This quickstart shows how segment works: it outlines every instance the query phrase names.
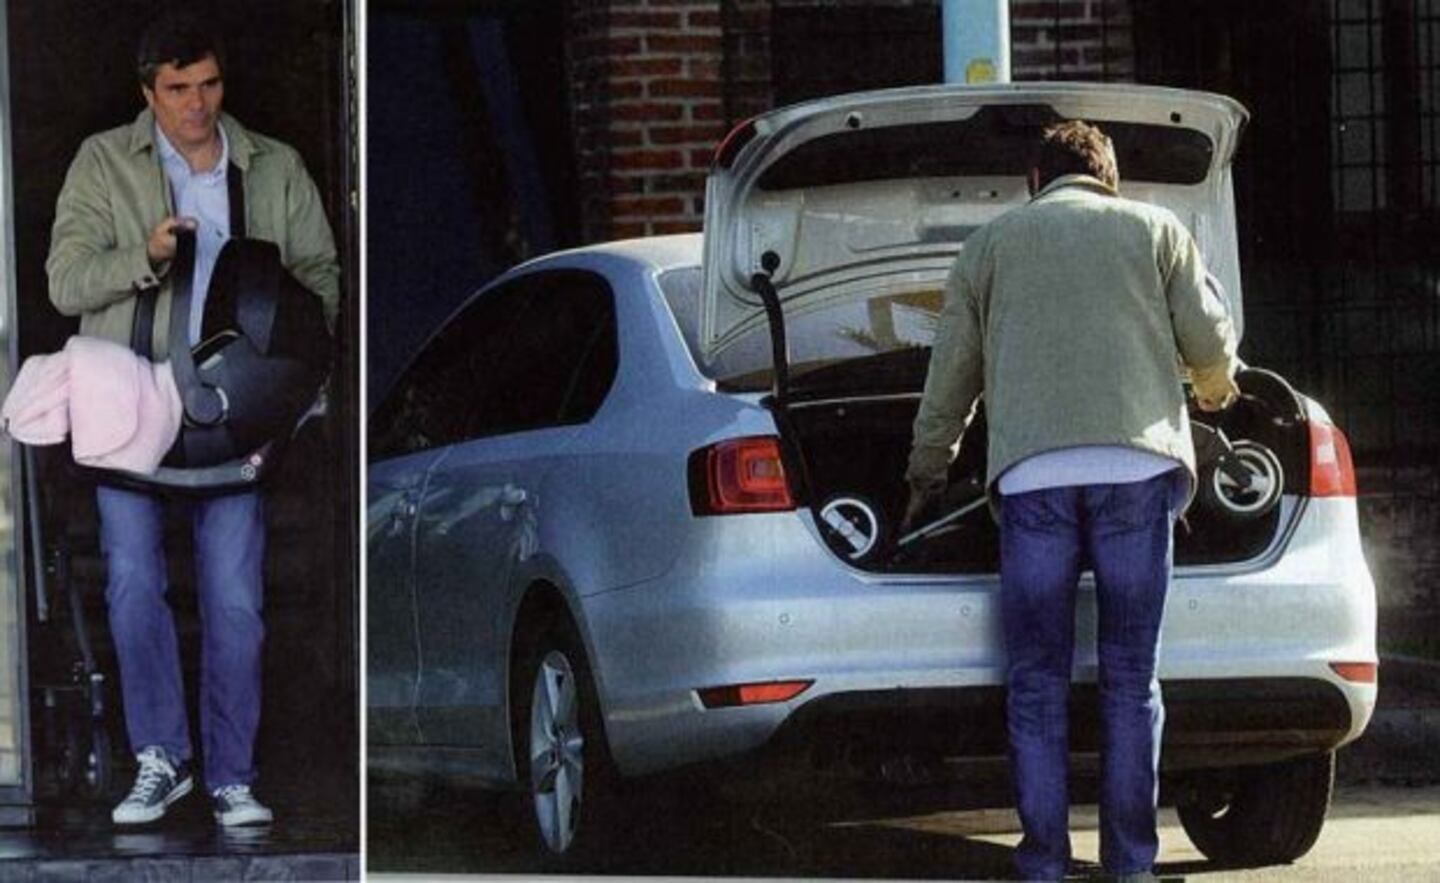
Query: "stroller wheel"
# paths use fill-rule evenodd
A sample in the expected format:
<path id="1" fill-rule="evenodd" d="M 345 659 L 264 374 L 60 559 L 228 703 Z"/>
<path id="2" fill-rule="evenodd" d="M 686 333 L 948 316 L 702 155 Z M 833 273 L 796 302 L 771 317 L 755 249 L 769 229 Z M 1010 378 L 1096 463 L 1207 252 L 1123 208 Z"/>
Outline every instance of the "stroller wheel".
<path id="1" fill-rule="evenodd" d="M 77 791 L 83 776 L 83 762 L 84 752 L 83 739 L 78 726 L 73 720 L 65 720 L 61 725 L 63 729 L 63 740 L 55 760 L 55 779 L 63 793 L 73 793 Z"/>
<path id="2" fill-rule="evenodd" d="M 76 719 L 67 723 L 62 752 L 57 771 L 58 781 L 63 792 L 87 798 L 103 798 L 109 795 L 113 782 L 114 769 L 109 734 L 99 721 L 89 722 Z"/>
<path id="3" fill-rule="evenodd" d="M 1231 451 L 1223 455 L 1202 474 L 1200 492 L 1204 505 L 1232 517 L 1245 520 L 1258 518 L 1270 512 L 1279 501 L 1283 492 L 1284 482 L 1283 469 L 1277 457 L 1268 447 L 1244 439 L 1233 441 Z"/>
<path id="4" fill-rule="evenodd" d="M 842 495 L 830 498 L 818 511 L 820 530 L 827 543 L 836 554 L 850 562 L 858 562 L 879 548 L 882 540 L 882 526 L 877 509 L 871 502 L 857 495 Z"/>
<path id="5" fill-rule="evenodd" d="M 108 732 L 100 722 L 95 722 L 92 727 L 89 750 L 86 754 L 83 773 L 83 788 L 90 797 L 101 798 L 108 796 L 112 788 L 114 771 L 113 758 Z"/>

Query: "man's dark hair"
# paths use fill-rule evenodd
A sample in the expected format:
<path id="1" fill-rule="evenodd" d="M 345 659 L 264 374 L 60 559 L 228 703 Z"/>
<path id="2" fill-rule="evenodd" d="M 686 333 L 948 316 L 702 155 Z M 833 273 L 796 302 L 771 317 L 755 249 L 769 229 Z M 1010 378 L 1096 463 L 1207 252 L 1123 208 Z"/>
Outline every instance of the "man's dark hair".
<path id="1" fill-rule="evenodd" d="M 153 90 L 158 69 L 167 63 L 182 68 L 213 55 L 223 74 L 225 65 L 223 45 L 219 37 L 200 16 L 186 10 L 170 10 L 159 15 L 147 26 L 138 43 L 136 56 L 137 72 L 140 82 L 146 87 Z"/>
<path id="2" fill-rule="evenodd" d="M 1118 186 L 1118 171 L 1113 146 L 1110 140 L 1098 127 L 1079 120 L 1071 120 L 1049 126 L 1043 132 L 1034 164 L 1039 173 L 1039 188 L 1043 188 L 1057 178 L 1072 174 L 1083 174 L 1096 178 L 1112 187 Z"/>

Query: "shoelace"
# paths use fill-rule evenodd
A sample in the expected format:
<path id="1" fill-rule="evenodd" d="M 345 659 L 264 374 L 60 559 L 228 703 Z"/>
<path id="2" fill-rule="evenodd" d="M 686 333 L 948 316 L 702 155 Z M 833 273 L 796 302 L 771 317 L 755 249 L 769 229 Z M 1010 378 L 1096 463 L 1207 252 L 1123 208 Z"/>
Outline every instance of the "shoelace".
<path id="1" fill-rule="evenodd" d="M 231 805 L 239 803 L 247 803 L 252 801 L 249 787 L 245 785 L 230 785 L 218 789 L 213 796 Z"/>
<path id="2" fill-rule="evenodd" d="M 174 778 L 174 769 L 162 758 L 151 753 L 140 756 L 140 767 L 136 782 L 129 799 L 143 801 L 148 801 L 157 790 L 165 786 L 166 780 Z"/>

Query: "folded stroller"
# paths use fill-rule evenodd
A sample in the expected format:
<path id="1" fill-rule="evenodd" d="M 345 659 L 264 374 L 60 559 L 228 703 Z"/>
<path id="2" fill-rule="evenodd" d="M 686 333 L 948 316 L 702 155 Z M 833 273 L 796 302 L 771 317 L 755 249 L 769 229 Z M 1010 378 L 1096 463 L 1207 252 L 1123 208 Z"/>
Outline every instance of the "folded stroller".
<path id="1" fill-rule="evenodd" d="M 854 564 L 897 563 L 932 540 L 957 532 L 977 512 L 988 511 L 986 489 L 980 475 L 953 476 L 943 495 L 928 507 L 924 523 L 897 537 L 895 527 L 882 522 L 883 507 L 862 495 L 846 493 L 829 497 L 817 510 L 820 534 L 835 552 Z M 1230 439 L 1220 427 L 1192 419 L 1197 465 L 1196 508 L 1210 517 L 1237 522 L 1254 521 L 1271 512 L 1280 501 L 1286 484 L 1281 461 L 1270 447 L 1250 439 Z"/>

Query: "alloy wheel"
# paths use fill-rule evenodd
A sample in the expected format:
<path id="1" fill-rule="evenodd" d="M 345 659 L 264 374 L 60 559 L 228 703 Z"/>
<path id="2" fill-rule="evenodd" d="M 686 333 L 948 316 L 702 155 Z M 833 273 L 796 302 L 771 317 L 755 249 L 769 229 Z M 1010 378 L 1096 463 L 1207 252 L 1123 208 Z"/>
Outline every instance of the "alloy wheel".
<path id="1" fill-rule="evenodd" d="M 580 820 L 584 789 L 584 735 L 580 727 L 579 698 L 575 675 L 569 659 L 559 650 L 551 650 L 537 667 L 532 692 L 529 746 L 531 792 L 540 833 L 548 849 L 557 855 L 565 852 L 574 841 Z"/>

